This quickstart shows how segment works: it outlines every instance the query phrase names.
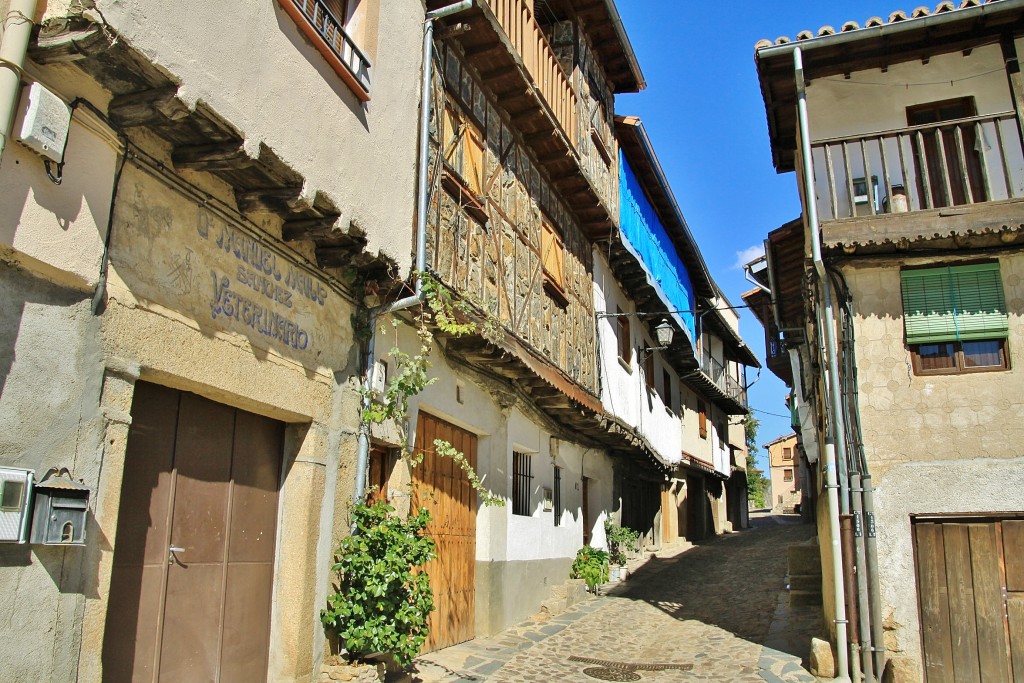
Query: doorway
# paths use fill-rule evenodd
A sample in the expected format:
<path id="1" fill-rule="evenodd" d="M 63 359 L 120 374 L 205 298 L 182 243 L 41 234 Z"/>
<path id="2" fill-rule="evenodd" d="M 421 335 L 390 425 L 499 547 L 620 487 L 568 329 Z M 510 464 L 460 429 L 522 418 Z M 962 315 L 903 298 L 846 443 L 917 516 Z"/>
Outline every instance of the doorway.
<path id="1" fill-rule="evenodd" d="M 968 97 L 907 107 L 907 119 L 910 126 L 932 126 L 911 137 L 917 169 L 918 196 L 929 200 L 931 209 L 987 201 L 980 157 L 976 146 L 978 142 L 974 124 L 952 125 L 936 127 L 932 124 L 977 116 L 973 98 Z M 926 190 L 924 176 L 926 172 L 928 181 Z"/>
<path id="2" fill-rule="evenodd" d="M 124 469 L 102 657 L 105 681 L 190 683 L 194 681 L 265 681 L 267 669 L 278 500 L 285 424 L 184 392 L 144 382 L 136 383 Z"/>

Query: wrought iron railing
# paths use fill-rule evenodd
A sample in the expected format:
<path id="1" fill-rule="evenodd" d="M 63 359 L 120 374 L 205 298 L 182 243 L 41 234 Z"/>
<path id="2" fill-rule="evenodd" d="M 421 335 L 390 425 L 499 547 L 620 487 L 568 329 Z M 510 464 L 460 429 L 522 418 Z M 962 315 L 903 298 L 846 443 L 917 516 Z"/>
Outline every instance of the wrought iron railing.
<path id="1" fill-rule="evenodd" d="M 735 400 L 743 406 L 747 406 L 747 392 L 743 385 L 735 378 L 728 374 L 727 368 L 711 355 L 706 348 L 702 353 L 700 362 L 701 372 L 708 377 L 717 388 L 730 398 Z"/>
<path id="2" fill-rule="evenodd" d="M 1014 113 L 1006 113 L 971 117 L 875 133 L 822 140 L 812 144 L 812 159 L 819 217 L 824 221 L 914 211 L 1024 197 L 1024 153 Z"/>
<path id="3" fill-rule="evenodd" d="M 574 147 L 577 143 L 576 118 L 577 98 L 572 86 L 540 26 L 534 18 L 532 7 L 533 3 L 525 0 L 483 0 L 494 15 L 515 51 L 519 54 L 527 71 L 561 128 Z"/>
<path id="4" fill-rule="evenodd" d="M 334 54 L 364 89 L 368 94 L 370 90 L 370 74 L 371 62 L 346 32 L 343 27 L 343 21 L 338 17 L 320 0 L 290 0 L 326 43 Z"/>

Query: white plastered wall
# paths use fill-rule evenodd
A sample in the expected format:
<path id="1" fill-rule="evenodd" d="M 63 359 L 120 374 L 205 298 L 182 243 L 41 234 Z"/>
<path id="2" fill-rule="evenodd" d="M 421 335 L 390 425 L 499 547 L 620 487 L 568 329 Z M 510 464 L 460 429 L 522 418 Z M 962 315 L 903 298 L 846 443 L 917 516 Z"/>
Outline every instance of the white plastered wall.
<path id="1" fill-rule="evenodd" d="M 601 399 L 605 410 L 630 425 L 635 426 L 666 462 L 675 463 L 681 461 L 682 437 L 679 413 L 679 381 L 675 371 L 666 363 L 660 352 L 654 352 L 654 390 L 649 390 L 645 376 L 645 365 L 641 350 L 645 345 L 656 348 L 657 344 L 647 333 L 648 317 L 629 315 L 632 354 L 628 367 L 620 360 L 616 316 L 598 318 L 599 366 L 601 377 Z M 595 311 L 598 316 L 602 313 L 637 313 L 635 305 L 625 294 L 600 251 L 594 250 L 594 265 Z M 667 407 L 662 397 L 663 370 L 668 372 L 672 389 L 670 401 L 673 405 Z"/>

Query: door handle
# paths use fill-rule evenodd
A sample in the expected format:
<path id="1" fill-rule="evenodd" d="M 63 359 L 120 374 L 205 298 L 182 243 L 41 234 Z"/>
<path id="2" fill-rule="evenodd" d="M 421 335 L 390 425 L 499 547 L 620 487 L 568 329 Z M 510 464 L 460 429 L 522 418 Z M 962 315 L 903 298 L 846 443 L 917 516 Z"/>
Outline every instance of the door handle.
<path id="1" fill-rule="evenodd" d="M 171 545 L 173 546 L 169 546 L 168 564 L 180 563 L 175 553 L 181 553 L 185 552 L 185 548 Z"/>

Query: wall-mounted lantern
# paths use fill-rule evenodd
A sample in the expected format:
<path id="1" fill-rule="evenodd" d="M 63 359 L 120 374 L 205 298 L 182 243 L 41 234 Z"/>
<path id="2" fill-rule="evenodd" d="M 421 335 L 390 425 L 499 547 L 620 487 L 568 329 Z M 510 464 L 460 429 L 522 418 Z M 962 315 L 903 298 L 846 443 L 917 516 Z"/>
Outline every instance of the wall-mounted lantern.
<path id="1" fill-rule="evenodd" d="M 84 545 L 85 541 L 87 514 L 91 490 L 83 484 L 74 481 L 65 467 L 34 485 L 34 505 L 31 536 L 31 543 L 47 545 Z"/>
<path id="2" fill-rule="evenodd" d="M 661 348 L 666 348 L 671 345 L 674 337 L 674 329 L 668 320 L 664 320 L 655 327 L 655 333 L 657 342 Z"/>
<path id="3" fill-rule="evenodd" d="M 33 489 L 34 470 L 5 467 L 0 467 L 0 543 L 26 543 L 28 539 L 29 525 L 31 518 L 29 507 Z"/>

